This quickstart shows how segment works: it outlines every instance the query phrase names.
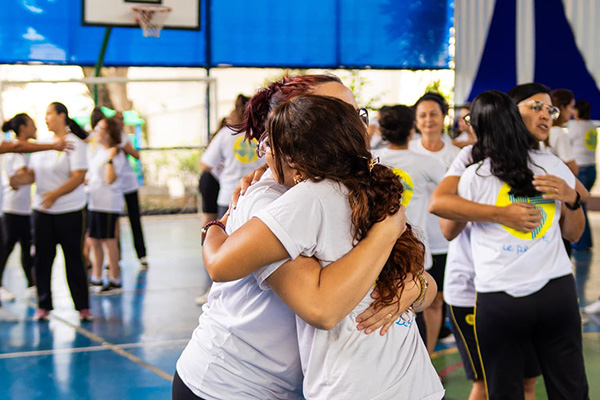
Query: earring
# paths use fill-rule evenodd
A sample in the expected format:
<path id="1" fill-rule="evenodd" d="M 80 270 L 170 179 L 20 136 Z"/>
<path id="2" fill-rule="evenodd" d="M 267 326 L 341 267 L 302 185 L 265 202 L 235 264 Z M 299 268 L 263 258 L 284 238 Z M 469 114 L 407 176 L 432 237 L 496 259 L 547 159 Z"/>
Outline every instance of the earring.
<path id="1" fill-rule="evenodd" d="M 295 178 L 294 176 L 294 184 L 296 185 L 300 183 L 305 180 L 300 176 L 296 176 Z"/>

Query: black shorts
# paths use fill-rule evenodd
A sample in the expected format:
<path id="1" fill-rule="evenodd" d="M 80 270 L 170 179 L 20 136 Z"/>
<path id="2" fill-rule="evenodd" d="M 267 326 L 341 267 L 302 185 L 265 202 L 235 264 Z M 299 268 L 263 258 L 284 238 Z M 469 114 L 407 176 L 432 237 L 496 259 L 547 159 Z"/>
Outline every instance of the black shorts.
<path id="1" fill-rule="evenodd" d="M 199 182 L 199 191 L 201 195 L 202 199 L 202 209 L 203 213 L 212 214 L 218 214 L 218 209 L 217 200 L 220 188 L 219 181 L 209 172 L 206 171 L 202 173 Z"/>
<path id="2" fill-rule="evenodd" d="M 427 271 L 434 279 L 437 285 L 438 292 L 442 292 L 443 290 L 445 271 L 447 256 L 447 254 L 437 254 L 432 256 L 433 261 L 432 267 Z"/>
<path id="3" fill-rule="evenodd" d="M 447 314 L 451 324 L 451 328 L 456 340 L 456 342 L 466 375 L 468 380 L 483 380 L 483 373 L 476 340 L 474 326 L 475 322 L 474 307 L 460 307 L 447 305 Z M 523 378 L 531 378 L 541 375 L 541 370 L 533 346 L 528 346 L 524 353 L 526 353 Z"/>
<path id="4" fill-rule="evenodd" d="M 116 238 L 116 224 L 119 217 L 119 213 L 113 213 L 94 211 L 88 211 L 88 234 L 90 238 L 97 239 L 112 239 Z"/>

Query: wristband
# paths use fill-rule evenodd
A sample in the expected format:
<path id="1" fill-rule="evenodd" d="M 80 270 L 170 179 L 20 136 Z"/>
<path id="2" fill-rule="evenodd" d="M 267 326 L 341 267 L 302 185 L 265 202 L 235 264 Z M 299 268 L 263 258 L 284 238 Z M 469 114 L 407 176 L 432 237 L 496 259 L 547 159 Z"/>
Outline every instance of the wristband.
<path id="1" fill-rule="evenodd" d="M 111 159 L 110 158 L 107 162 L 107 164 L 113 164 L 113 160 Z"/>
<path id="2" fill-rule="evenodd" d="M 417 299 L 413 302 L 412 307 L 417 307 L 421 305 L 424 302 L 429 284 L 423 273 L 416 275 L 420 282 L 421 286 L 421 291 Z"/>
<path id="3" fill-rule="evenodd" d="M 202 229 L 201 244 L 202 246 L 204 242 L 209 228 L 214 225 L 219 226 L 225 233 L 226 231 L 226 227 L 221 221 L 215 220 L 208 222 Z"/>
<path id="4" fill-rule="evenodd" d="M 565 206 L 570 210 L 576 210 L 580 208 L 582 204 L 581 199 L 580 193 L 576 191 L 576 199 L 573 205 L 571 205 L 565 202 Z"/>

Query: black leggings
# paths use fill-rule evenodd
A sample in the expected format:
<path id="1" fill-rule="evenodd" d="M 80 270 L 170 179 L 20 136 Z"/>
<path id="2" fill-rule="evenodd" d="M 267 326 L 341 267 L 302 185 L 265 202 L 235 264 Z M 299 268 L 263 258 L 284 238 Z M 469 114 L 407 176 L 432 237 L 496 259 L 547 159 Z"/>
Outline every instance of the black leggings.
<path id="1" fill-rule="evenodd" d="M 504 292 L 478 293 L 475 314 L 475 332 L 490 400 L 499 399 L 522 399 L 524 395 L 523 381 L 526 349 L 532 345 L 540 365 L 549 399 L 582 400 L 589 398 L 588 387 L 583 359 L 581 318 L 576 296 L 574 278 L 570 275 L 550 280 L 540 291 L 527 296 L 516 298 Z"/>
<path id="2" fill-rule="evenodd" d="M 53 308 L 51 288 L 51 276 L 53 263 L 56 255 L 56 246 L 60 244 L 64 255 L 67 280 L 71 294 L 76 310 L 89 309 L 89 297 L 87 277 L 87 273 L 84 267 L 82 251 L 85 228 L 85 214 L 83 210 L 59 214 L 50 214 L 37 211 L 33 211 L 34 238 L 36 249 L 36 254 L 34 260 L 34 265 L 38 295 L 38 308 L 48 310 Z"/>
<path id="3" fill-rule="evenodd" d="M 138 196 L 138 192 L 137 190 L 133 192 L 125 194 L 124 196 L 127 206 L 128 215 L 132 231 L 132 235 L 134 240 L 134 245 L 138 259 L 146 257 L 146 250 L 140 215 L 140 209 Z"/>
<path id="4" fill-rule="evenodd" d="M 179 376 L 177 372 L 175 372 L 172 388 L 172 400 L 205 400 L 200 397 L 196 396 L 183 382 Z"/>
<path id="5" fill-rule="evenodd" d="M 0 240 L 3 244 L 0 254 L 0 282 L 9 257 L 16 243 L 19 242 L 21 249 L 21 264 L 27 280 L 27 286 L 30 287 L 35 284 L 33 273 L 33 258 L 31 255 L 31 245 L 32 241 L 31 226 L 31 215 L 21 215 L 5 213 L 2 218 L 2 238 Z"/>

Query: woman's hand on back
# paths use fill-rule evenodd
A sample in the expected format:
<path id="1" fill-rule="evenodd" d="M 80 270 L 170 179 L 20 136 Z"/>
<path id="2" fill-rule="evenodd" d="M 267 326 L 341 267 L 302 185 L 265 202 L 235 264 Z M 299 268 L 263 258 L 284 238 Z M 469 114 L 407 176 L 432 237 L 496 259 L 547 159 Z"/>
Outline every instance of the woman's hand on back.
<path id="1" fill-rule="evenodd" d="M 387 215 L 386 218 L 381 221 L 376 223 L 370 228 L 369 232 L 377 230 L 377 231 L 382 230 L 387 231 L 390 238 L 397 239 L 403 234 L 406 229 L 406 223 L 407 221 L 405 211 L 405 207 L 401 205 L 399 209 L 396 213 L 391 215 Z"/>
<path id="2" fill-rule="evenodd" d="M 552 175 L 547 174 L 545 175 L 535 175 L 533 182 L 537 190 L 545 194 L 541 196 L 545 199 L 550 199 L 562 201 L 563 203 L 574 204 L 577 198 L 577 192 L 566 183 L 562 178 Z"/>
<path id="3" fill-rule="evenodd" d="M 66 136 L 60 138 L 54 142 L 54 149 L 58 151 L 65 151 L 72 150 L 74 149 L 74 145 L 73 143 L 66 140 Z"/>
<path id="4" fill-rule="evenodd" d="M 238 186 L 234 189 L 230 203 L 230 209 L 235 209 L 240 196 L 244 195 L 247 189 L 253 184 L 259 181 L 268 168 L 266 164 L 265 164 L 244 177 L 240 179 Z"/>

